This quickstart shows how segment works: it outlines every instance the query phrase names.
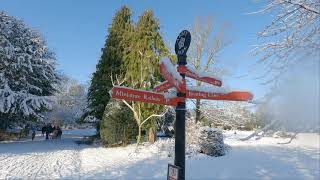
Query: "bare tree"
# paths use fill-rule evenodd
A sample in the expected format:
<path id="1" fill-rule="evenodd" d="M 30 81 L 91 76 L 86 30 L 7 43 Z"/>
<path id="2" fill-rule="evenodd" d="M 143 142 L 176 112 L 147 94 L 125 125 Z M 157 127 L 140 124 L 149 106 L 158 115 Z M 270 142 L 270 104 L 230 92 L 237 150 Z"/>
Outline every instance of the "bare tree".
<path id="1" fill-rule="evenodd" d="M 141 141 L 141 135 L 143 125 L 155 117 L 160 117 L 164 116 L 167 112 L 169 108 L 165 108 L 163 112 L 161 114 L 157 114 L 157 113 L 159 111 L 155 110 L 155 113 L 150 113 L 146 114 L 146 113 L 142 111 L 145 109 L 147 104 L 146 103 L 130 101 L 122 100 L 122 101 L 132 112 L 138 126 L 138 130 L 137 145 L 139 145 Z M 111 79 L 113 86 L 119 85 L 123 84 L 126 80 L 125 78 L 119 78 L 117 75 L 115 78 L 116 80 L 116 84 L 115 82 L 112 76 L 111 75 Z M 156 135 L 155 130 L 150 129 L 149 132 L 149 142 L 155 142 L 156 139 Z M 140 80 L 143 81 L 142 77 L 141 79 L 137 78 L 137 84 Z"/>
<path id="2" fill-rule="evenodd" d="M 275 17 L 271 23 L 265 27 L 262 31 L 258 33 L 258 37 L 263 41 L 253 49 L 254 54 L 259 55 L 260 57 L 259 63 L 264 65 L 267 69 L 261 77 L 262 78 L 268 77 L 268 80 L 264 83 L 269 83 L 275 80 L 287 70 L 290 65 L 296 63 L 297 61 L 309 59 L 320 61 L 320 15 L 320 0 L 268 0 L 268 3 L 263 10 L 249 14 L 270 13 L 275 13 Z"/>
<path id="3" fill-rule="evenodd" d="M 202 19 L 198 17 L 195 21 L 191 29 L 192 40 L 188 56 L 188 62 L 197 70 L 205 72 L 214 72 L 214 74 L 220 75 L 222 74 L 222 70 L 218 68 L 213 66 L 213 65 L 216 60 L 217 56 L 221 51 L 224 47 L 230 43 L 225 37 L 225 30 L 224 26 L 218 28 L 214 28 L 211 17 L 209 17 Z M 201 101 L 197 99 L 195 103 L 196 105 L 195 109 L 196 111 L 196 122 L 200 121 L 201 117 Z M 200 82 L 196 82 L 197 87 L 203 84 Z M 190 82 L 193 83 L 195 82 Z"/>

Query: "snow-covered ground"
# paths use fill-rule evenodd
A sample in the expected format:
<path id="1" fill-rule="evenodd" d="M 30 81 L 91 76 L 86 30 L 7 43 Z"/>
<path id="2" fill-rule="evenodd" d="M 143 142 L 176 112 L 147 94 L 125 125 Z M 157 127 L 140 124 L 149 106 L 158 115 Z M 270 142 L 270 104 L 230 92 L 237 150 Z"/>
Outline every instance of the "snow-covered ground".
<path id="1" fill-rule="evenodd" d="M 170 152 L 173 147 L 173 141 L 169 139 L 164 139 L 157 141 L 154 145 L 145 144 L 136 149 L 136 145 L 131 145 L 126 147 L 110 148 L 105 148 L 97 146 L 77 145 L 74 141 L 79 139 L 83 135 L 89 135 L 95 132 L 92 130 L 73 130 L 64 132 L 62 140 L 53 140 L 45 141 L 41 134 L 37 136 L 35 141 L 26 140 L 17 142 L 0 142 L 0 179 L 12 178 L 33 179 L 135 179 L 166 179 L 167 169 L 167 163 L 173 163 L 173 154 Z M 279 145 L 278 142 L 285 142 L 287 139 L 275 138 L 264 138 L 257 140 L 240 141 L 239 138 L 244 137 L 251 132 L 242 132 L 224 131 L 225 143 L 231 146 L 230 150 L 225 156 L 219 157 L 211 157 L 201 154 L 195 154 L 187 155 L 186 164 L 186 179 L 193 179 L 299 179 L 319 179 L 320 148 L 320 144 L 319 134 L 314 133 L 300 134 L 294 139 L 292 143 L 287 145 Z"/>

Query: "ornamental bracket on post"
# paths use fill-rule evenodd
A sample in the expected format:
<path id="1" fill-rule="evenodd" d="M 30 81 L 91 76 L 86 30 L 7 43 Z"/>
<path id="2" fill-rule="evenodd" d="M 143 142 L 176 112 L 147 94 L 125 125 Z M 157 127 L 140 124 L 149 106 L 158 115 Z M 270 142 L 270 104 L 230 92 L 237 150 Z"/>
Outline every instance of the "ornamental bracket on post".
<path id="1" fill-rule="evenodd" d="M 154 87 L 153 91 L 137 90 L 125 87 L 115 86 L 110 90 L 110 94 L 113 99 L 127 100 L 164 105 L 175 106 L 176 110 L 175 154 L 174 165 L 168 165 L 168 179 L 173 180 L 173 179 L 184 180 L 185 178 L 185 123 L 186 105 L 185 101 L 187 98 L 192 99 L 224 100 L 233 101 L 249 101 L 253 99 L 253 95 L 249 92 L 235 91 L 227 91 L 222 87 L 222 80 L 218 77 L 216 77 L 204 72 L 200 72 L 187 65 L 186 56 L 191 40 L 191 36 L 189 31 L 183 30 L 177 38 L 175 45 L 175 50 L 178 60 L 178 67 L 176 68 L 168 58 L 163 58 L 160 62 L 160 72 L 165 79 L 165 81 Z M 207 88 L 187 86 L 185 79 L 186 76 L 193 79 L 215 85 L 211 88 Z M 174 92 L 166 92 L 170 89 Z"/>

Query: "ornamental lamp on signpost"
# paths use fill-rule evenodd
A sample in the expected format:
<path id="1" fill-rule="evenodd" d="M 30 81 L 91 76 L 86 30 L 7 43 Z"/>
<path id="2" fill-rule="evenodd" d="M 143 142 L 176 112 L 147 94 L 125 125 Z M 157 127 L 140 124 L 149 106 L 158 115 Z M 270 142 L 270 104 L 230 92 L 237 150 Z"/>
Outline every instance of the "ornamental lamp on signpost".
<path id="1" fill-rule="evenodd" d="M 153 91 L 149 91 L 137 90 L 125 87 L 115 86 L 110 90 L 110 96 L 114 99 L 118 99 L 165 105 L 176 106 L 176 116 L 175 139 L 175 150 L 174 165 L 169 164 L 168 169 L 167 178 L 171 180 L 185 180 L 185 123 L 186 105 L 185 100 L 186 98 L 195 99 L 221 100 L 240 101 L 247 101 L 252 100 L 253 96 L 250 92 L 234 91 L 227 91 L 220 87 L 222 85 L 222 81 L 216 77 L 203 72 L 199 72 L 191 67 L 187 66 L 186 54 L 191 42 L 191 35 L 186 29 L 179 34 L 175 44 L 175 50 L 178 60 L 178 65 L 177 70 L 168 58 L 163 58 L 160 62 L 160 72 L 166 81 L 154 87 Z M 211 84 L 217 86 L 213 88 L 207 89 L 189 86 L 186 86 L 185 76 L 193 79 Z M 173 88 L 177 89 L 175 94 L 165 93 L 163 92 Z"/>

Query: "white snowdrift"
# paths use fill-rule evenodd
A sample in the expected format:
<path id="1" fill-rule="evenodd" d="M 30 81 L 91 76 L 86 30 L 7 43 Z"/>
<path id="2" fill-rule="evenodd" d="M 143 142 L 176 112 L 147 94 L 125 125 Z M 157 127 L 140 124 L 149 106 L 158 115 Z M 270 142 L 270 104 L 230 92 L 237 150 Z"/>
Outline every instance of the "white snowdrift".
<path id="1" fill-rule="evenodd" d="M 61 141 L 57 140 L 44 141 L 41 135 L 37 137 L 35 142 L 28 140 L 17 142 L 5 142 L 0 143 L 0 179 L 94 179 L 166 179 L 167 167 L 167 163 L 173 163 L 173 153 L 174 141 L 171 139 L 163 139 L 158 141 L 154 144 L 145 143 L 137 149 L 135 145 L 130 145 L 126 147 L 109 148 L 81 145 L 74 144 L 74 141 L 81 137 L 76 135 L 77 133 L 82 134 L 91 134 L 92 130 L 76 130 L 78 131 L 65 132 Z M 237 135 L 232 131 L 224 131 L 225 143 L 231 146 L 231 150 L 224 156 L 220 157 L 213 157 L 196 153 L 192 153 L 192 148 L 187 148 L 186 165 L 186 175 L 187 179 L 319 179 L 319 134 L 299 134 L 297 138 L 289 145 L 279 145 L 276 143 L 286 139 L 274 138 L 264 138 L 257 140 L 240 141 L 239 139 L 246 136 L 252 132 L 237 131 Z"/>

